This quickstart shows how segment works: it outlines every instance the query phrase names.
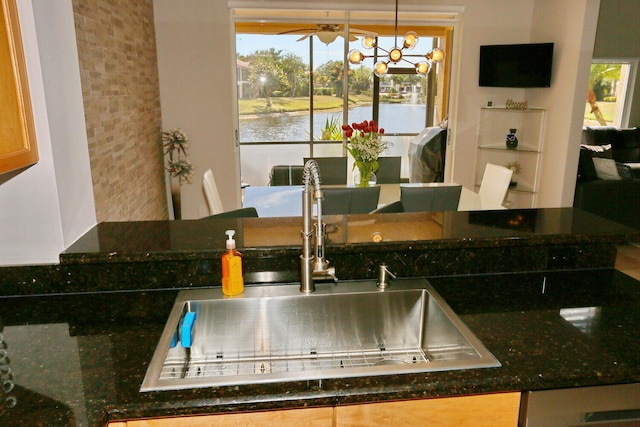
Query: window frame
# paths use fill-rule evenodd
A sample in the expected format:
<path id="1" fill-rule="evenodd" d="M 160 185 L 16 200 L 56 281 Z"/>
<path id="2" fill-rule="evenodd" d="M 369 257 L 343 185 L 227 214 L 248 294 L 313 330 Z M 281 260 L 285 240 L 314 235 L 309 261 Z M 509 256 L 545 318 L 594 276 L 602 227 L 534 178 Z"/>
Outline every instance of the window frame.
<path id="1" fill-rule="evenodd" d="M 294 11 L 269 10 L 233 9 L 232 14 L 234 27 L 233 32 L 234 38 L 239 34 L 276 34 L 297 29 L 304 25 L 328 23 L 345 25 L 345 29 L 352 27 L 375 32 L 382 36 L 389 37 L 396 35 L 394 25 L 389 20 L 388 12 L 380 11 L 372 11 L 362 12 L 314 10 Z M 439 45 L 445 50 L 445 62 L 441 64 L 434 64 L 434 68 L 426 79 L 430 91 L 442 94 L 442 99 L 438 117 L 433 121 L 433 111 L 436 107 L 432 105 L 430 110 L 428 103 L 425 121 L 425 127 L 444 121 L 448 115 L 451 54 L 454 22 L 457 18 L 457 13 L 433 12 L 424 12 L 416 14 L 416 12 L 399 12 L 397 34 L 402 35 L 409 31 L 418 31 L 422 38 L 440 39 Z M 241 141 L 238 133 L 237 144 L 242 145 L 301 143 L 315 144 L 328 142 L 314 139 L 312 134 L 313 126 L 313 91 L 310 89 L 310 103 L 309 108 L 310 120 L 309 141 Z M 419 19 L 425 19 L 426 15 L 445 23 L 437 25 L 425 25 L 424 21 L 419 23 L 413 22 Z M 436 66 L 443 67 L 436 88 L 433 84 Z M 390 68 L 389 75 L 407 73 L 401 68 Z M 347 64 L 348 44 L 345 40 L 343 62 Z M 342 107 L 345 118 L 348 110 L 348 103 L 345 97 Z M 377 83 L 379 79 L 374 76 L 373 93 L 377 97 Z M 412 133 L 393 133 L 397 136 L 416 135 L 413 131 Z M 372 116 L 376 121 L 377 107 L 373 108 Z M 312 73 L 308 73 L 310 77 L 309 86 L 313 87 Z M 313 53 L 311 41 L 309 45 L 310 58 Z M 313 60 L 310 59 L 309 68 L 313 68 Z M 374 101 L 374 106 L 379 105 L 379 99 Z M 345 80 L 345 90 L 348 91 L 348 84 Z M 344 67 L 346 77 L 349 67 Z M 320 12 L 326 17 L 320 18 Z M 236 60 L 233 67 L 237 67 Z M 451 19 L 451 23 L 445 22 Z"/>
<path id="2" fill-rule="evenodd" d="M 590 69 L 593 64 L 626 64 L 630 67 L 626 77 L 625 88 L 623 92 L 624 99 L 621 106 L 622 111 L 619 117 L 621 122 L 616 125 L 615 121 L 610 124 L 613 126 L 617 126 L 621 128 L 628 127 L 634 93 L 634 89 L 636 82 L 637 73 L 639 62 L 639 58 L 614 58 L 609 57 L 605 58 L 593 58 L 590 64 Z"/>

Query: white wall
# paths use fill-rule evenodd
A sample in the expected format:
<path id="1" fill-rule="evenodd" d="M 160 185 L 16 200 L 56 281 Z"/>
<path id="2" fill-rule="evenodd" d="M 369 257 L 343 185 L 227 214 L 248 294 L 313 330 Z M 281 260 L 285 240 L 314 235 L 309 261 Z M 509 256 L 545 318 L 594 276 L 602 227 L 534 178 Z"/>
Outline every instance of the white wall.
<path id="1" fill-rule="evenodd" d="M 51 2 L 47 0 L 17 1 L 40 159 L 34 166 L 18 172 L 0 176 L 0 265 L 45 264 L 58 262 L 60 252 L 95 224 L 95 218 L 84 123 L 72 11 L 70 0 Z"/>
<path id="2" fill-rule="evenodd" d="M 578 147 L 585 101 L 584 94 L 588 79 L 588 73 L 597 22 L 599 0 L 539 0 L 518 2 L 519 8 L 513 8 L 513 2 L 508 0 L 494 0 L 479 2 L 471 0 L 465 2 L 465 14 L 459 64 L 460 76 L 457 89 L 452 100 L 453 180 L 473 189 L 474 179 L 475 147 L 477 142 L 480 108 L 490 101 L 496 106 L 504 106 L 506 100 L 528 101 L 529 106 L 546 109 L 546 129 L 539 191 L 537 199 L 537 207 L 572 206 L 578 155 Z M 479 45 L 494 44 L 525 43 L 530 42 L 554 42 L 554 62 L 551 88 L 523 89 L 478 87 Z"/>
<path id="3" fill-rule="evenodd" d="M 556 8 L 557 2 L 552 0 L 537 0 L 534 12 L 534 21 L 532 41 L 544 41 L 549 40 L 554 42 L 554 65 L 551 88 L 527 91 L 528 98 L 537 104 L 544 104 L 548 111 L 546 118 L 546 139 L 543 151 L 543 161 L 537 207 L 572 206 L 575 187 L 586 96 L 600 0 L 562 0 L 566 7 Z"/>
<path id="4" fill-rule="evenodd" d="M 480 2 L 471 0 L 462 1 L 465 7 L 462 29 L 454 31 L 454 41 L 459 49 L 454 54 L 453 70 L 458 73 L 458 81 L 452 83 L 452 87 L 449 124 L 451 133 L 449 151 L 447 160 L 454 159 L 450 166 L 452 171 L 451 180 L 471 189 L 474 189 L 475 178 L 476 150 L 479 126 L 480 110 L 490 100 L 496 106 L 504 106 L 506 99 L 523 100 L 525 91 L 521 89 L 478 87 L 479 65 L 479 45 L 525 43 L 529 41 L 532 22 L 531 22 L 534 0 L 518 1 L 518 7 L 513 7 L 513 2 L 508 0 L 488 0 Z"/>
<path id="5" fill-rule="evenodd" d="M 190 137 L 189 158 L 195 168 L 193 182 L 181 186 L 182 219 L 200 218 L 209 214 L 202 186 L 202 175 L 208 168 L 212 169 L 224 208 L 228 210 L 240 207 L 240 173 L 238 152 L 235 142 L 234 99 L 235 93 L 234 54 L 230 13 L 225 2 L 206 0 L 154 0 L 154 14 L 160 86 L 163 129 L 182 128 Z"/>

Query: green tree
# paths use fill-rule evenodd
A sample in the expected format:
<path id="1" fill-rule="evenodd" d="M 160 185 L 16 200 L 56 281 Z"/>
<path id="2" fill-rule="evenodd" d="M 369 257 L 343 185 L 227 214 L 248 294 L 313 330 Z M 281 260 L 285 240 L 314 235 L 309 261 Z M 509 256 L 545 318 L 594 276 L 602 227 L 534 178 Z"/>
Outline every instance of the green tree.
<path id="1" fill-rule="evenodd" d="M 349 83 L 350 91 L 355 94 L 359 94 L 368 93 L 371 89 L 372 82 L 373 78 L 372 70 L 368 68 L 361 65 L 361 66 L 353 68 L 352 73 L 351 71 L 350 76 Z"/>
<path id="2" fill-rule="evenodd" d="M 255 88 L 259 94 L 265 97 L 267 107 L 271 107 L 271 103 L 270 99 L 273 92 L 278 91 L 287 92 L 289 89 L 289 83 L 282 66 L 281 50 L 270 49 L 257 51 L 246 57 L 246 60 L 251 64 L 250 73 L 248 79 L 251 86 Z"/>
<path id="3" fill-rule="evenodd" d="M 279 59 L 284 74 L 288 82 L 289 92 L 290 96 L 294 97 L 308 94 L 309 82 L 308 77 L 306 72 L 308 67 L 303 61 L 301 57 L 289 52 Z"/>
<path id="4" fill-rule="evenodd" d="M 343 61 L 328 61 L 316 68 L 315 74 L 320 80 L 316 81 L 326 81 L 326 84 L 333 88 L 337 97 L 343 98 Z M 352 74 L 350 70 L 348 74 Z"/>

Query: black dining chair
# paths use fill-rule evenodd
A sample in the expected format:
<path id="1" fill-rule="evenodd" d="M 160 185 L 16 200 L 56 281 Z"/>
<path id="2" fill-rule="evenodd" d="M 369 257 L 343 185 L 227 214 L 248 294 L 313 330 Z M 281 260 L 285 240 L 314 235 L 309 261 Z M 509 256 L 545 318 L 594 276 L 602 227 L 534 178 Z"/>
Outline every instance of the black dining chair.
<path id="1" fill-rule="evenodd" d="M 401 156 L 387 156 L 377 158 L 378 164 L 378 170 L 375 172 L 377 184 L 400 183 L 401 181 Z"/>
<path id="2" fill-rule="evenodd" d="M 405 186 L 401 185 L 400 189 L 401 191 L 400 200 L 405 212 L 422 212 L 455 211 L 458 207 L 461 191 L 461 185 L 431 186 Z"/>
<path id="3" fill-rule="evenodd" d="M 324 198 L 322 205 L 323 214 L 331 215 L 348 214 L 366 214 L 377 208 L 380 191 L 380 186 L 373 186 L 362 188 L 357 187 L 341 188 L 323 188 Z"/>
<path id="4" fill-rule="evenodd" d="M 271 186 L 285 186 L 302 185 L 303 166 L 297 165 L 274 165 L 271 170 L 269 184 Z"/>
<path id="5" fill-rule="evenodd" d="M 329 185 L 346 185 L 347 181 L 347 157 L 314 157 L 313 159 L 317 162 L 320 172 L 320 176 L 322 184 Z M 305 165 L 309 158 L 304 158 Z"/>

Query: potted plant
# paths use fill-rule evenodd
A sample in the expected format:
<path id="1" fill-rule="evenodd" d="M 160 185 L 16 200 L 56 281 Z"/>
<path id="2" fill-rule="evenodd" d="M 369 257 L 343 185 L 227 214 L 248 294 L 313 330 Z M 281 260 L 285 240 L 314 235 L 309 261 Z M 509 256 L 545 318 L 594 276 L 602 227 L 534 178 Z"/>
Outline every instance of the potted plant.
<path id="1" fill-rule="evenodd" d="M 170 176 L 170 184 L 174 216 L 177 220 L 181 218 L 180 199 L 180 188 L 183 183 L 190 183 L 193 176 L 194 167 L 187 158 L 187 150 L 189 146 L 189 140 L 187 134 L 181 129 L 176 128 L 162 132 L 162 137 L 167 157 L 166 169 Z"/>

